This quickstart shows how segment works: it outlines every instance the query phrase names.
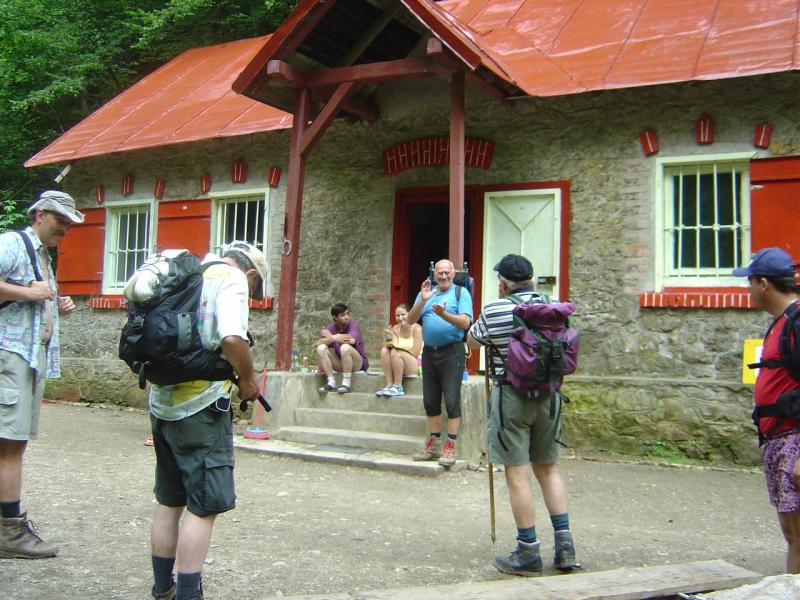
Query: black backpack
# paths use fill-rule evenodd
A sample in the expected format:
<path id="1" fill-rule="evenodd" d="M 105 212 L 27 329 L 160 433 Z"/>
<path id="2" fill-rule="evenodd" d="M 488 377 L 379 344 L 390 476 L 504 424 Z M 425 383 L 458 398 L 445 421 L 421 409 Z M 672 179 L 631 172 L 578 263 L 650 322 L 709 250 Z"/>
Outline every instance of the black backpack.
<path id="1" fill-rule="evenodd" d="M 750 369 L 765 368 L 770 369 L 783 368 L 795 379 L 800 381 L 800 304 L 794 302 L 788 306 L 784 312 L 786 319 L 781 330 L 778 344 L 779 360 L 767 360 L 747 365 Z M 800 387 L 798 389 L 782 393 L 774 404 L 755 407 L 752 416 L 754 424 L 758 427 L 760 419 L 764 417 L 778 417 L 774 430 L 787 418 L 800 419 Z M 762 435 L 759 429 L 760 444 L 773 432 L 771 431 Z M 766 335 L 771 332 L 771 326 Z"/>
<path id="2" fill-rule="evenodd" d="M 150 261 L 141 267 L 157 274 L 157 283 L 151 298 L 142 302 L 129 301 L 127 322 L 122 329 L 119 344 L 119 356 L 139 376 L 139 387 L 145 389 L 145 380 L 158 385 L 170 385 L 195 380 L 224 380 L 233 378 L 233 368 L 221 355 L 221 349 L 209 350 L 203 347 L 198 326 L 197 310 L 201 299 L 204 271 L 219 261 L 201 264 L 198 257 L 187 252 L 172 258 L 160 256 L 159 261 L 167 261 L 164 270 L 155 269 Z"/>

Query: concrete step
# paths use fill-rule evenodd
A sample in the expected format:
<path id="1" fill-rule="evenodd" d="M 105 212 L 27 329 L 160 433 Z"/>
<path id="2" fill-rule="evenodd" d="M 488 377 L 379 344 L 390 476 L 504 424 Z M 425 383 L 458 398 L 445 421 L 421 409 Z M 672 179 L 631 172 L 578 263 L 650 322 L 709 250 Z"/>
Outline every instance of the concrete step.
<path id="1" fill-rule="evenodd" d="M 259 440 L 248 439 L 238 435 L 234 438 L 235 448 L 244 450 L 263 453 L 275 456 L 330 463 L 395 472 L 408 475 L 425 476 L 437 476 L 449 472 L 458 472 L 467 468 L 467 461 L 457 461 L 452 467 L 446 468 L 441 466 L 435 461 L 413 461 L 410 457 L 343 446 L 305 444 L 273 439 Z"/>
<path id="2" fill-rule="evenodd" d="M 317 408 L 296 408 L 295 413 L 295 422 L 298 426 L 330 429 L 353 430 L 364 432 L 389 434 L 389 433 L 413 436 L 420 438 L 424 437 L 426 433 L 426 417 L 417 415 L 394 414 L 371 411 L 365 411 Z"/>
<path id="3" fill-rule="evenodd" d="M 410 456 L 420 447 L 424 440 L 422 436 L 371 432 L 334 428 L 308 427 L 293 425 L 291 426 L 281 427 L 275 435 L 278 439 L 288 441 L 321 446 L 334 446 L 362 450 L 378 451 L 398 455 Z"/>
<path id="4" fill-rule="evenodd" d="M 318 399 L 314 399 L 314 407 L 337 410 L 346 410 L 409 415 L 425 415 L 421 395 L 407 395 L 400 397 L 376 397 L 374 393 L 360 392 L 353 392 L 348 394 L 320 394 Z"/>

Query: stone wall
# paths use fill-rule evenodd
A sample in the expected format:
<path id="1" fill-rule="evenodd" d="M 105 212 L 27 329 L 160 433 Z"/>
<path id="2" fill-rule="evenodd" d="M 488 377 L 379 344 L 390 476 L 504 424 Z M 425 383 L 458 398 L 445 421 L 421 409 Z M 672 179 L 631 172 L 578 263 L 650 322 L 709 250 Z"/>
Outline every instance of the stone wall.
<path id="1" fill-rule="evenodd" d="M 576 322 L 583 336 L 579 373 L 567 387 L 574 401 L 568 409 L 568 431 L 576 445 L 631 451 L 668 440 L 695 456 L 732 458 L 747 462 L 757 460 L 755 438 L 749 423 L 750 388 L 739 384 L 742 339 L 760 336 L 769 318 L 756 310 L 640 309 L 637 294 L 654 289 L 654 159 L 643 156 L 638 137 L 648 126 L 657 129 L 662 157 L 756 151 L 752 144 L 753 125 L 763 120 L 775 124 L 772 146 L 758 155 L 796 154 L 800 138 L 796 73 L 601 92 L 566 97 L 512 100 L 507 107 L 473 89 L 468 89 L 466 135 L 495 142 L 494 161 L 491 170 L 467 169 L 467 185 L 562 180 L 570 181 L 571 207 L 569 251 L 570 297 L 577 305 Z M 388 320 L 394 199 L 396 190 L 413 186 L 448 186 L 447 168 L 418 168 L 391 177 L 383 175 L 380 154 L 385 147 L 411 138 L 448 134 L 449 90 L 445 81 L 430 79 L 384 86 L 377 94 L 382 116 L 375 124 L 335 122 L 307 161 L 300 247 L 295 335 L 300 353 L 313 361 L 313 344 L 333 302 L 346 301 L 363 328 L 370 356 L 376 364 L 382 326 Z M 94 206 L 94 187 L 105 184 L 108 204 L 117 200 L 122 174 L 135 173 L 137 197 L 150 195 L 155 178 L 168 180 L 165 201 L 196 197 L 200 172 L 211 171 L 215 191 L 235 188 L 227 174 L 231 163 L 241 156 L 250 164 L 250 181 L 263 182 L 269 165 L 287 170 L 289 131 L 278 131 L 78 161 L 64 183 L 84 207 Z M 91 310 L 79 298 L 80 312 L 63 323 L 66 387 L 94 400 L 133 402 L 137 396 L 110 384 L 87 382 L 86 373 L 113 379 L 117 334 L 123 312 Z M 258 340 L 258 364 L 272 364 L 280 290 L 275 289 L 276 310 L 254 312 L 250 325 Z M 272 282 L 278 287 L 285 195 L 285 180 L 270 194 Z M 694 121 L 705 112 L 714 118 L 716 138 L 712 146 L 697 146 L 693 133 Z"/>

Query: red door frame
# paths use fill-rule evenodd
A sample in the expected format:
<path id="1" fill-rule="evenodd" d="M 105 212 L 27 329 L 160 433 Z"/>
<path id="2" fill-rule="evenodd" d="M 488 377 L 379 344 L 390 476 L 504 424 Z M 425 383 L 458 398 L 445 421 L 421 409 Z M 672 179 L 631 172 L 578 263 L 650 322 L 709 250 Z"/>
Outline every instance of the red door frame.
<path id="1" fill-rule="evenodd" d="M 465 206 L 470 205 L 470 251 L 466 259 L 469 265 L 470 274 L 475 280 L 473 303 L 473 313 L 476 318 L 482 306 L 481 295 L 483 264 L 484 197 L 486 192 L 558 188 L 561 194 L 560 237 L 559 294 L 563 300 L 569 298 L 569 243 L 570 221 L 570 181 L 540 181 L 504 184 L 465 186 Z M 392 249 L 392 264 L 389 314 L 393 313 L 392 308 L 410 296 L 411 290 L 403 289 L 408 277 L 408 264 L 410 236 L 409 204 L 448 203 L 448 187 L 399 188 L 395 193 L 394 227 Z M 474 352 L 466 364 L 469 372 L 474 373 L 480 368 L 478 354 Z"/>

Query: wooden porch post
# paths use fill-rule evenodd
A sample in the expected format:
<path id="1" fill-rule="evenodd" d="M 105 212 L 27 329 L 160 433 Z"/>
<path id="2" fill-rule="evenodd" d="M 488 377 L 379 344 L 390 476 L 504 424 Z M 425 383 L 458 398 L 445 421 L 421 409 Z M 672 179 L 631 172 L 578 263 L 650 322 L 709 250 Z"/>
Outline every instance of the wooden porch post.
<path id="1" fill-rule="evenodd" d="M 462 269 L 464 260 L 464 206 L 465 184 L 465 76 L 463 71 L 456 71 L 451 78 L 450 134 L 449 150 L 450 154 L 449 201 L 449 238 L 448 257 L 454 264 L 456 269 Z"/>
<path id="2" fill-rule="evenodd" d="M 308 126 L 310 103 L 310 91 L 306 88 L 296 90 L 288 168 L 284 230 L 285 238 L 281 263 L 280 286 L 278 292 L 278 312 L 276 358 L 275 370 L 288 371 L 291 366 L 291 357 L 295 316 L 299 242 L 304 182 L 305 156 L 301 151 L 304 134 Z"/>

